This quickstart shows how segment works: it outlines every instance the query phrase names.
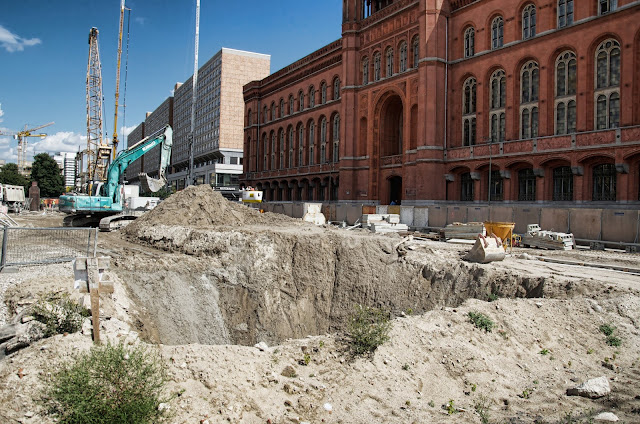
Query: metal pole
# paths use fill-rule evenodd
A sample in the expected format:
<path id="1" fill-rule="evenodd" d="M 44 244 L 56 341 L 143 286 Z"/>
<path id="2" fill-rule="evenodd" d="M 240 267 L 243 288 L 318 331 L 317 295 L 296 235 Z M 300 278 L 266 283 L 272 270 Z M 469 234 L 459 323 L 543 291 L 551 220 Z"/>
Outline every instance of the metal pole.
<path id="1" fill-rule="evenodd" d="M 489 165 L 488 186 L 488 204 L 490 207 L 491 199 L 491 182 L 492 174 L 491 176 L 492 168 L 492 140 L 493 139 L 489 138 Z"/>
<path id="2" fill-rule="evenodd" d="M 3 230 L 3 234 L 2 249 L 0 263 L 0 270 L 4 269 L 6 262 L 7 245 L 8 233 L 9 227 L 5 227 Z"/>
<path id="3" fill-rule="evenodd" d="M 200 7 L 200 0 L 196 0 L 196 17 L 195 40 L 194 71 L 192 79 L 192 99 L 191 122 L 190 133 L 188 137 L 189 145 L 189 168 L 186 186 L 194 185 L 193 167 L 194 165 L 194 141 L 195 121 L 197 94 L 198 66 L 199 27 Z"/>

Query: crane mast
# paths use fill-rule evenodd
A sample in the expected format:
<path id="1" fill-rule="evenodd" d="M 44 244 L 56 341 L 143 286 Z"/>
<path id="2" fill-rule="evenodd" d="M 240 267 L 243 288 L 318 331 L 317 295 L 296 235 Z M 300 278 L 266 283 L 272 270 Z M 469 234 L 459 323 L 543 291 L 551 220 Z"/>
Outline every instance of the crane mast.
<path id="1" fill-rule="evenodd" d="M 120 14 L 119 33 L 117 60 L 116 90 L 115 95 L 115 102 L 114 125 L 113 137 L 112 141 L 113 153 L 113 159 L 115 160 L 117 152 L 118 136 L 117 128 L 118 114 L 119 87 L 120 83 L 120 73 L 122 50 L 123 27 L 124 23 L 125 0 L 121 0 Z"/>
<path id="2" fill-rule="evenodd" d="M 86 83 L 87 119 L 87 147 L 85 152 L 87 160 L 87 172 L 85 177 L 81 179 L 81 184 L 86 182 L 101 181 L 105 179 L 106 170 L 108 166 L 111 152 L 111 147 L 104 143 L 103 130 L 103 98 L 101 68 L 98 41 L 98 29 L 94 27 L 90 29 L 89 38 L 89 54 Z M 84 168 L 78 168 L 79 173 Z"/>

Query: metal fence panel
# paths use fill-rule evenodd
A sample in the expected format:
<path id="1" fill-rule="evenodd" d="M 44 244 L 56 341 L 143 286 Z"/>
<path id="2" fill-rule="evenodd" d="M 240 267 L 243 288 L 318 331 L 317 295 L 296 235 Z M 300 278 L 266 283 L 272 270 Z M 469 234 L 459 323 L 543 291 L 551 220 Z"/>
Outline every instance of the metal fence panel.
<path id="1" fill-rule="evenodd" d="M 40 228 L 6 227 L 0 230 L 2 234 L 2 249 L 0 263 L 0 268 L 12 265 L 44 264 L 70 261 L 79 256 L 94 257 L 96 252 L 98 228 Z"/>

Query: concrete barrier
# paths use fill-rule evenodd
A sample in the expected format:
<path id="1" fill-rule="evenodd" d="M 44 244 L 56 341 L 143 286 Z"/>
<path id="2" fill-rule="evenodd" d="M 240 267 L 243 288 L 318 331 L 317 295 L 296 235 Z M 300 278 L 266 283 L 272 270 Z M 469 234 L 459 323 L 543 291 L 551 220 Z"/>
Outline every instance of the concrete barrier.
<path id="1" fill-rule="evenodd" d="M 464 223 L 467 222 L 467 208 L 463 206 L 447 206 L 447 220 L 446 224 L 451 224 L 455 222 L 460 222 Z"/>
<path id="2" fill-rule="evenodd" d="M 274 204 L 270 204 L 271 208 L 270 212 L 282 214 L 285 214 L 284 204 L 280 203 L 276 203 Z"/>
<path id="3" fill-rule="evenodd" d="M 376 212 L 376 206 L 374 205 L 362 205 L 362 214 L 375 214 Z"/>
<path id="4" fill-rule="evenodd" d="M 513 213 L 515 225 L 513 232 L 522 234 L 525 233 L 527 229 L 527 225 L 532 224 L 540 224 L 540 207 L 531 207 L 521 208 L 515 207 Z"/>
<path id="5" fill-rule="evenodd" d="M 601 218 L 603 210 L 601 209 L 570 209 L 570 230 L 574 235 L 575 238 L 579 239 L 600 240 L 601 232 Z"/>
<path id="6" fill-rule="evenodd" d="M 337 204 L 336 205 L 336 216 L 335 220 L 338 221 L 347 221 L 347 217 L 348 205 L 349 204 L 339 203 Z"/>
<path id="7" fill-rule="evenodd" d="M 404 224 L 408 226 L 414 226 L 414 207 L 412 206 L 401 206 L 400 209 L 400 223 Z"/>
<path id="8" fill-rule="evenodd" d="M 445 227 L 447 223 L 447 206 L 429 206 L 429 210 L 428 214 L 429 218 L 429 227 Z"/>
<path id="9" fill-rule="evenodd" d="M 484 222 L 489 220 L 489 211 L 488 207 L 472 206 L 467 206 L 467 222 Z"/>
<path id="10" fill-rule="evenodd" d="M 377 205 L 376 208 L 376 213 L 379 214 L 386 214 L 390 213 L 388 211 L 389 205 Z"/>
<path id="11" fill-rule="evenodd" d="M 540 224 L 541 229 L 545 230 L 561 232 L 567 233 L 570 232 L 569 227 L 569 209 L 542 208 L 540 218 Z"/>
<path id="12" fill-rule="evenodd" d="M 389 214 L 393 214 L 400 215 L 400 210 L 401 206 L 397 205 L 389 205 L 387 209 L 387 213 Z"/>
<path id="13" fill-rule="evenodd" d="M 425 228 L 429 226 L 429 209 L 426 207 L 413 207 L 413 227 L 420 229 Z"/>
<path id="14" fill-rule="evenodd" d="M 513 207 L 505 207 L 495 206 L 491 208 L 489 221 L 496 222 L 514 222 L 513 215 Z"/>
<path id="15" fill-rule="evenodd" d="M 304 215 L 304 204 L 302 203 L 294 203 L 292 209 L 292 217 L 301 219 Z"/>
<path id="16" fill-rule="evenodd" d="M 363 206 L 362 204 L 349 204 L 347 210 L 346 221 L 348 225 L 355 225 L 355 224 L 360 218 L 362 216 Z"/>
<path id="17" fill-rule="evenodd" d="M 638 226 L 639 212 L 636 210 L 602 210 L 602 239 L 607 241 L 631 243 L 637 242 L 636 237 L 638 234 Z"/>

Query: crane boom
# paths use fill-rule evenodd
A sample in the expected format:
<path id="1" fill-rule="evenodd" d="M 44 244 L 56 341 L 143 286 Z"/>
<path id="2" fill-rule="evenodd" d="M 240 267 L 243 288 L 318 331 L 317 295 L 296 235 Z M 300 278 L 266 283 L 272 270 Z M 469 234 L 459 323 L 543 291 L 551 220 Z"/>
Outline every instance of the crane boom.
<path id="1" fill-rule="evenodd" d="M 115 160 L 117 152 L 118 136 L 117 128 L 118 114 L 119 87 L 120 83 L 120 70 L 121 64 L 122 46 L 123 30 L 124 20 L 125 4 L 125 0 L 121 0 L 120 15 L 119 32 L 119 36 L 117 58 L 117 68 L 116 83 L 115 102 L 114 125 L 112 146 L 113 148 L 113 159 Z"/>
<path id="2" fill-rule="evenodd" d="M 45 137 L 47 134 L 33 134 L 32 132 L 46 127 L 54 124 L 56 122 L 51 122 L 46 124 L 35 127 L 34 128 L 28 129 L 26 124 L 24 130 L 17 132 L 14 136 L 14 138 L 18 139 L 18 147 L 17 151 L 18 161 L 18 169 L 19 173 L 23 174 L 26 166 L 26 155 L 28 144 L 28 137 Z"/>
<path id="3" fill-rule="evenodd" d="M 103 133 L 103 122 L 102 118 L 103 110 L 103 99 L 101 69 L 98 41 L 98 29 L 94 27 L 90 29 L 89 38 L 89 56 L 86 81 L 87 121 L 87 147 L 86 151 L 87 161 L 87 173 L 85 178 L 81 178 L 81 185 L 86 182 L 103 181 L 106 177 L 106 169 L 109 163 L 111 152 L 110 146 L 104 142 Z M 87 187 L 90 193 L 91 186 Z M 79 172 L 83 171 L 79 168 Z"/>

